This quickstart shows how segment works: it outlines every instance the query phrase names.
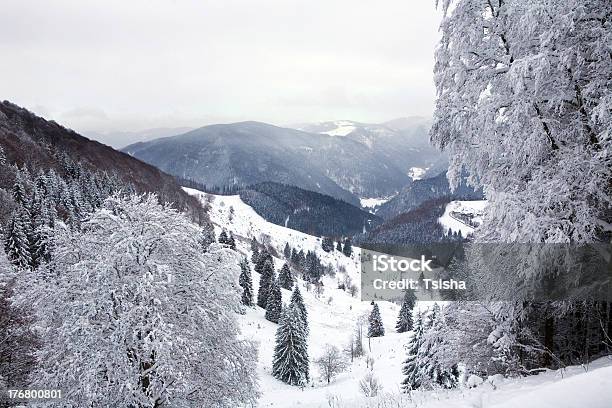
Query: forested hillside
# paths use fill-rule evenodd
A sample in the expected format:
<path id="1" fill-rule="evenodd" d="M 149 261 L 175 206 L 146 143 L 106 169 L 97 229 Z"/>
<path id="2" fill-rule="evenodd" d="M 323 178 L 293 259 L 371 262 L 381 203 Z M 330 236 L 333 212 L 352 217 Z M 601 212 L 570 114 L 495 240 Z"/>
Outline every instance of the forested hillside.
<path id="1" fill-rule="evenodd" d="M 370 230 L 381 223 L 380 218 L 338 199 L 292 186 L 269 182 L 257 184 L 240 191 L 240 196 L 243 201 L 250 206 L 267 221 L 313 235 L 339 237 L 357 234 Z"/>
<path id="2" fill-rule="evenodd" d="M 12 188 L 18 169 L 26 170 L 34 178 L 42 172 L 52 171 L 61 177 L 75 176 L 73 167 L 78 167 L 84 171 L 95 173 L 108 178 L 115 179 L 121 184 L 130 185 L 135 192 L 156 192 L 161 202 L 171 202 L 177 209 L 188 212 L 194 220 L 205 222 L 206 216 L 200 204 L 183 192 L 172 176 L 167 175 L 158 169 L 102 144 L 88 139 L 54 122 L 45 120 L 14 104 L 5 101 L 0 104 L 0 144 L 3 160 L 1 164 L 3 168 L 0 174 L 0 189 L 8 190 Z M 5 210 L 13 205 L 11 198 L 6 196 L 0 198 L 0 207 Z"/>

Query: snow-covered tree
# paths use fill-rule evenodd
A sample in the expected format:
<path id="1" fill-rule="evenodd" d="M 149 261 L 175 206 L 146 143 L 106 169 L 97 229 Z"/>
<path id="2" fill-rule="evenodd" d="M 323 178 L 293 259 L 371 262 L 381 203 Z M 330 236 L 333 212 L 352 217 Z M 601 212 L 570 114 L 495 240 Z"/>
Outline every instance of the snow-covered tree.
<path id="1" fill-rule="evenodd" d="M 292 275 L 291 270 L 288 264 L 289 263 L 285 263 L 281 269 L 279 273 L 279 283 L 281 287 L 288 290 L 292 290 L 294 283 L 294 279 Z"/>
<path id="2" fill-rule="evenodd" d="M 255 349 L 252 343 L 239 337 L 239 327 L 233 313 L 240 301 L 236 288 L 239 270 L 236 252 L 213 244 L 204 255 L 198 241 L 199 229 L 182 215 L 159 203 L 154 195 L 123 198 L 114 195 L 105 201 L 103 207 L 82 222 L 80 230 L 59 226 L 56 230 L 55 251 L 52 261 L 24 278 L 21 290 L 36 312 L 45 341 L 39 354 L 40 365 L 35 375 L 35 386 L 64 389 L 66 406 L 124 406 L 231 407 L 254 402 L 257 392 L 255 373 Z"/>
<path id="3" fill-rule="evenodd" d="M 223 229 L 220 234 L 218 238 L 218 243 L 223 244 L 229 244 L 229 239 L 227 233 L 225 229 Z"/>
<path id="4" fill-rule="evenodd" d="M 407 392 L 417 389 L 421 386 L 422 378 L 422 363 L 420 359 L 422 355 L 419 352 L 423 343 L 424 327 L 423 316 L 421 312 L 418 312 L 414 323 L 414 327 L 409 341 L 407 347 L 407 358 L 404 362 L 402 372 L 405 377 L 402 383 L 402 389 Z"/>
<path id="5" fill-rule="evenodd" d="M 208 248 L 211 244 L 215 242 L 214 230 L 211 226 L 207 225 L 205 225 L 201 228 L 199 238 L 199 242 L 203 252 L 206 252 Z"/>
<path id="6" fill-rule="evenodd" d="M 413 324 L 413 317 L 412 315 L 416 300 L 416 297 L 413 290 L 405 290 L 404 296 L 398 317 L 398 320 L 396 326 L 397 333 L 401 333 L 412 330 Z"/>
<path id="7" fill-rule="evenodd" d="M 307 341 L 307 334 L 304 329 L 301 311 L 294 305 L 290 305 L 283 311 L 276 334 L 276 343 L 274 353 L 272 374 L 276 378 L 290 385 L 303 385 L 307 383 L 309 379 L 309 363 Z"/>
<path id="8" fill-rule="evenodd" d="M 241 300 L 243 305 L 249 307 L 253 306 L 253 296 L 254 296 L 252 279 L 250 266 L 246 257 L 245 257 L 240 261 L 241 272 L 239 278 L 239 284 L 242 288 L 242 295 Z"/>
<path id="9" fill-rule="evenodd" d="M 266 303 L 266 307 L 265 318 L 270 321 L 274 323 L 278 323 L 281 315 L 282 309 L 282 296 L 280 287 L 275 275 L 273 271 L 273 273 L 270 282 Z"/>
<path id="10" fill-rule="evenodd" d="M 285 245 L 283 252 L 285 259 L 288 263 L 291 259 L 291 255 L 292 251 L 290 246 L 288 242 Z"/>
<path id="11" fill-rule="evenodd" d="M 303 298 L 299 289 L 299 285 L 296 284 L 294 290 L 290 299 L 290 306 L 294 306 L 298 309 L 303 326 L 306 333 L 309 333 L 308 314 Z"/>
<path id="12" fill-rule="evenodd" d="M 352 246 L 350 238 L 346 237 L 348 238 L 345 238 L 342 251 L 345 256 L 350 257 L 352 254 Z"/>
<path id="13" fill-rule="evenodd" d="M 29 221 L 27 213 L 23 208 L 18 208 L 13 214 L 6 229 L 4 245 L 5 251 L 11 263 L 19 268 L 29 268 L 31 265 L 31 259 L 30 246 L 27 233 L 29 226 Z"/>
<path id="14" fill-rule="evenodd" d="M 261 276 L 260 276 L 258 292 L 257 303 L 258 307 L 266 308 L 269 291 L 271 283 L 274 278 L 275 274 L 273 263 L 271 260 L 266 258 L 265 253 L 260 254 L 260 261 L 265 260 L 260 270 Z M 258 263 L 255 270 L 260 264 L 261 263 Z"/>
<path id="15" fill-rule="evenodd" d="M 259 244 L 256 238 L 252 237 L 250 245 L 250 248 L 252 252 L 251 261 L 254 265 L 257 265 L 259 256 Z"/>
<path id="16" fill-rule="evenodd" d="M 16 305 L 13 301 L 15 282 L 20 275 L 10 263 L 1 249 L 0 252 L 0 378 L 4 379 L 4 389 L 29 388 L 29 377 L 35 365 L 35 352 L 40 340 L 33 331 L 33 323 L 28 311 L 27 305 Z M 12 406 L 6 398 L 4 394 L 0 398 L 0 406 Z"/>
<path id="17" fill-rule="evenodd" d="M 326 344 L 323 351 L 323 354 L 316 359 L 315 363 L 318 367 L 320 375 L 327 381 L 328 385 L 333 378 L 347 369 L 348 363 L 338 348 L 334 345 Z"/>
<path id="18" fill-rule="evenodd" d="M 329 237 L 323 237 L 322 240 L 322 247 L 323 251 L 328 252 L 329 252 L 333 251 L 334 247 L 333 240 Z"/>
<path id="19" fill-rule="evenodd" d="M 484 190 L 488 203 L 482 225 L 474 232 L 473 241 L 479 243 L 528 243 L 537 244 L 610 242 L 612 187 L 610 180 L 612 109 L 612 66 L 610 18 L 612 5 L 609 0 L 528 1 L 440 0 L 444 15 L 441 27 L 442 39 L 436 52 L 435 75 L 437 98 L 431 137 L 434 144 L 449 153 L 449 180 L 456 187 L 462 174 L 468 173 L 470 182 Z M 471 271 L 479 271 L 479 297 L 506 300 L 486 307 L 493 313 L 487 325 L 496 323 L 491 341 L 502 349 L 540 349 L 547 357 L 536 365 L 550 366 L 556 339 L 564 337 L 555 334 L 561 317 L 577 307 L 577 303 L 559 302 L 534 308 L 528 301 L 534 297 L 534 291 L 553 280 L 558 285 L 580 283 L 587 268 L 567 267 L 577 260 L 561 256 L 548 245 L 516 246 L 483 255 L 484 246 L 476 246 L 467 253 Z M 487 265 L 478 262 L 487 257 Z"/>
<path id="20" fill-rule="evenodd" d="M 369 325 L 368 326 L 368 337 L 379 337 L 384 336 L 385 332 L 383 324 L 382 319 L 378 305 L 374 302 L 373 308 L 369 316 L 368 321 Z"/>
<path id="21" fill-rule="evenodd" d="M 231 250 L 236 250 L 236 244 L 235 239 L 231 230 L 229 236 L 227 240 L 227 244 Z"/>
<path id="22" fill-rule="evenodd" d="M 336 249 L 338 252 L 342 252 L 342 244 L 340 240 L 338 240 L 336 244 Z"/>

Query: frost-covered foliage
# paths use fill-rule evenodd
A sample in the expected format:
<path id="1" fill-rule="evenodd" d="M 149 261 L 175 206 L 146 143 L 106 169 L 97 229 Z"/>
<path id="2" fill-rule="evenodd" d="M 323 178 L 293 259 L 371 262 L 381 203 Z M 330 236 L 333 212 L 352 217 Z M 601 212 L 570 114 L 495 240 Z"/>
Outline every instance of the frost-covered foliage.
<path id="1" fill-rule="evenodd" d="M 294 278 L 288 263 L 285 263 L 281 269 L 279 273 L 279 283 L 281 287 L 288 290 L 292 290 L 294 283 Z"/>
<path id="2" fill-rule="evenodd" d="M 32 319 L 26 307 L 19 307 L 13 303 L 15 281 L 18 273 L 5 256 L 4 252 L 0 249 L 0 390 L 7 389 L 28 388 L 29 382 L 29 376 L 35 365 L 34 353 L 38 344 L 38 340 L 31 328 Z M 4 392 L 0 392 L 0 407 L 18 405 L 15 401 L 8 401 Z"/>
<path id="3" fill-rule="evenodd" d="M 248 261 L 245 256 L 240 263 L 241 272 L 239 278 L 239 284 L 243 289 L 241 300 L 243 305 L 249 307 L 253 306 L 253 286 L 250 266 Z"/>
<path id="4" fill-rule="evenodd" d="M 540 244 L 609 242 L 612 235 L 611 133 L 612 125 L 612 4 L 609 0 L 533 0 L 439 0 L 445 14 L 441 26 L 442 39 L 436 52 L 435 75 L 437 98 L 431 140 L 450 155 L 449 180 L 456 186 L 463 171 L 468 171 L 472 183 L 483 188 L 488 202 L 483 222 L 473 237 L 475 242 Z M 580 281 L 584 268 L 567 267 L 578 260 L 560 256 L 549 246 L 514 246 L 511 251 L 503 249 L 483 255 L 483 246 L 468 251 L 469 271 L 477 272 L 478 296 L 482 299 L 501 299 L 505 301 L 483 305 L 488 313 L 477 313 L 482 324 L 492 330 L 485 337 L 508 366 L 524 367 L 563 365 L 558 355 L 589 360 L 594 355 L 589 346 L 581 350 L 575 333 L 588 331 L 598 307 L 594 302 L 533 303 L 534 291 L 552 281 L 570 287 Z M 600 320 L 599 336 L 611 320 L 607 311 Z M 544 356 L 542 360 L 526 358 L 534 353 Z M 606 352 L 600 347 L 593 347 L 595 354 Z M 579 330 L 568 330 L 574 324 Z M 487 266 L 479 262 L 487 258 Z"/>
<path id="5" fill-rule="evenodd" d="M 456 184 L 463 168 L 469 172 L 472 182 L 484 187 L 489 204 L 485 221 L 478 231 L 479 239 L 494 242 L 587 242 L 599 240 L 610 231 L 612 197 L 610 179 L 612 112 L 612 3 L 608 0 L 529 1 L 517 0 L 440 0 L 445 16 L 441 25 L 442 39 L 436 52 L 435 79 L 438 97 L 431 137 L 435 144 L 450 153 L 449 179 Z"/>
<path id="6" fill-rule="evenodd" d="M 268 295 L 266 303 L 266 307 L 265 318 L 270 321 L 274 323 L 278 323 L 281 316 L 282 308 L 282 296 L 281 291 L 278 280 L 273 273 L 272 277 L 268 291 Z"/>
<path id="7" fill-rule="evenodd" d="M 257 383 L 254 375 L 256 350 L 252 343 L 238 338 L 239 328 L 233 314 L 240 302 L 237 283 L 239 270 L 236 252 L 213 244 L 204 255 L 198 241 L 199 229 L 182 215 L 159 203 L 154 195 L 123 198 L 112 196 L 105 201 L 101 209 L 82 222 L 80 230 L 71 230 L 60 225 L 56 229 L 56 249 L 52 260 L 47 266 L 25 276 L 22 289 L 24 300 L 31 302 L 39 320 L 44 344 L 38 356 L 40 365 L 35 376 L 37 387 L 64 389 L 66 398 L 61 406 L 114 406 L 233 407 L 240 403 L 252 403 L 257 394 Z"/>

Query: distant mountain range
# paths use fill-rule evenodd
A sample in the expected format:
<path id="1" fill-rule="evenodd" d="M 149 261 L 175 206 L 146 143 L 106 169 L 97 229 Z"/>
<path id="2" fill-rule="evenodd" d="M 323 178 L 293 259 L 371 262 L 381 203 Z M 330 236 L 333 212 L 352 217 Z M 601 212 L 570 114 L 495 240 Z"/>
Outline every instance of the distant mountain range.
<path id="1" fill-rule="evenodd" d="M 412 183 L 411 169 L 421 169 L 421 173 L 428 174 L 428 169 L 445 162 L 442 155 L 428 145 L 427 120 L 420 120 L 413 124 L 397 121 L 400 131 L 385 125 L 373 125 L 347 121 L 330 122 L 297 126 L 304 130 L 284 128 L 258 122 L 247 122 L 206 126 L 181 135 L 133 144 L 122 150 L 171 174 L 210 186 L 251 185 L 268 181 L 286 184 L 332 196 L 358 206 L 360 197 L 387 197 L 393 195 Z"/>
<path id="2" fill-rule="evenodd" d="M 83 134 L 91 139 L 95 139 L 116 149 L 120 149 L 131 144 L 137 143 L 180 134 L 193 130 L 191 127 L 175 127 L 171 128 L 159 128 L 147 129 L 139 131 L 119 131 L 105 132 L 87 131 Z"/>

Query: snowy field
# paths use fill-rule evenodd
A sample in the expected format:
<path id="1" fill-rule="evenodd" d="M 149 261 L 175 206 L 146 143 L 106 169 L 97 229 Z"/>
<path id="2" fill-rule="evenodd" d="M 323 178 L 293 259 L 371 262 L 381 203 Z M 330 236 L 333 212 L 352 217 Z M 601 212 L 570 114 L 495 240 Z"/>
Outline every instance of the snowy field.
<path id="1" fill-rule="evenodd" d="M 436 408 L 450 407 L 493 408 L 579 408 L 612 408 L 612 360 L 605 358 L 592 363 L 588 368 L 570 367 L 563 371 L 550 371 L 533 377 L 514 379 L 493 378 L 472 389 L 463 388 L 447 391 L 414 392 L 411 397 L 400 393 L 401 369 L 409 333 L 397 334 L 394 329 L 400 306 L 387 302 L 378 302 L 386 332 L 384 337 L 363 340 L 366 352 L 373 360 L 373 372 L 382 385 L 382 392 L 376 397 L 366 398 L 360 391 L 359 382 L 369 370 L 365 357 L 357 358 L 346 372 L 335 378 L 329 385 L 322 379 L 315 365 L 311 363 L 311 384 L 303 388 L 287 385 L 271 376 L 273 348 L 277 325 L 266 320 L 263 309 L 257 307 L 249 309 L 246 314 L 239 317 L 244 337 L 258 342 L 259 350 L 258 372 L 262 394 L 259 400 L 259 407 L 343 408 L 348 407 L 413 407 Z M 336 251 L 329 253 L 322 251 L 319 238 L 267 222 L 236 196 L 216 196 L 185 188 L 187 192 L 198 197 L 211 206 L 210 216 L 218 235 L 223 228 L 234 233 L 238 250 L 250 257 L 250 239 L 254 236 L 260 241 L 266 242 L 281 254 L 287 241 L 292 247 L 316 251 L 323 263 L 334 265 L 337 270 L 343 270 L 359 286 L 359 250 L 355 246 L 352 259 Z M 300 280 L 299 284 L 308 312 L 310 331 L 308 340 L 310 362 L 321 355 L 324 345 L 331 344 L 343 350 L 347 345 L 360 315 L 369 314 L 372 305 L 337 288 L 337 281 L 344 277 L 344 273 L 338 273 L 336 277 L 324 277 L 324 292 L 318 296 Z M 481 211 L 486 202 L 454 202 L 453 211 L 463 209 Z M 254 291 L 258 289 L 259 275 L 253 272 Z M 283 302 L 289 302 L 290 292 L 282 289 Z M 277 271 L 282 265 L 283 260 L 274 258 Z M 422 309 L 430 305 L 418 304 Z M 439 222 L 448 222 L 443 216 Z"/>
<path id="2" fill-rule="evenodd" d="M 450 228 L 454 232 L 459 232 L 459 230 L 464 237 L 473 233 L 474 232 L 474 228 L 452 215 L 452 213 L 460 213 L 469 216 L 473 222 L 479 224 L 483 221 L 481 217 L 487 204 L 487 200 L 474 200 L 472 201 L 452 201 L 446 205 L 444 214 L 437 220 L 444 228 L 446 233 Z"/>

